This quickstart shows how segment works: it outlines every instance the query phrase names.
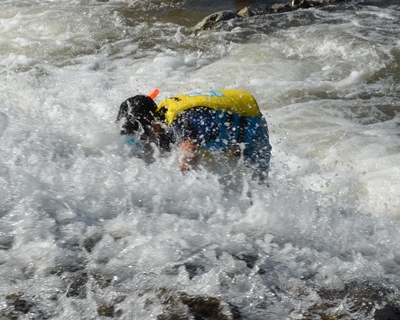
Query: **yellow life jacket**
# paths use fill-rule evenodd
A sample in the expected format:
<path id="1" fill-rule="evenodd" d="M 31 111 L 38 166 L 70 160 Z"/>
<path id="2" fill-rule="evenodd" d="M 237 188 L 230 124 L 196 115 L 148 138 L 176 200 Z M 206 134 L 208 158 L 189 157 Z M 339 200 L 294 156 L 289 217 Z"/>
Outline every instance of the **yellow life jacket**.
<path id="1" fill-rule="evenodd" d="M 163 101 L 158 105 L 157 112 L 165 112 L 165 117 L 169 126 L 180 113 L 188 109 L 196 107 L 208 107 L 217 110 L 224 110 L 243 116 L 259 116 L 261 115 L 258 104 L 253 96 L 248 92 L 241 90 L 213 90 L 211 91 L 195 92 L 187 94 L 183 94 L 168 98 Z"/>

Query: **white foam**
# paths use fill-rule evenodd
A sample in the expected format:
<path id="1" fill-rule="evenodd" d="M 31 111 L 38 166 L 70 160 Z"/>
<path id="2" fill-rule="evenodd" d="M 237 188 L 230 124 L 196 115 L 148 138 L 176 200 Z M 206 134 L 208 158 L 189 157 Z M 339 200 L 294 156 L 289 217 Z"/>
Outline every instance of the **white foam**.
<path id="1" fill-rule="evenodd" d="M 250 318 L 256 315 L 254 306 L 264 305 L 265 309 L 256 308 L 262 318 L 275 311 L 279 316 L 300 315 L 310 305 L 319 303 L 318 287 L 341 290 L 352 281 L 377 281 L 387 285 L 398 282 L 400 177 L 397 114 L 390 114 L 390 107 L 397 105 L 396 88 L 385 94 L 387 82 L 377 79 L 395 62 L 392 43 L 387 38 L 360 37 L 358 24 L 347 22 L 358 18 L 363 25 L 370 20 L 349 12 L 345 22 L 329 23 L 338 16 L 327 11 L 320 14 L 321 23 L 280 30 L 243 42 L 227 41 L 223 32 L 197 37 L 188 36 L 176 26 L 156 24 L 152 27 L 165 32 L 153 47 L 137 38 L 135 43 L 120 31 L 125 28 L 128 34 L 155 32 L 143 24 L 125 25 L 122 15 L 110 15 L 109 8 L 120 9 L 121 3 L 112 1 L 105 7 L 90 1 L 83 3 L 65 1 L 69 16 L 65 17 L 55 3 L 35 4 L 17 14 L 9 1 L 0 15 L 1 26 L 7 26 L 9 33 L 0 28 L 0 43 L 7 45 L 0 50 L 0 183 L 2 206 L 0 213 L 0 251 L 1 304 L 7 303 L 5 296 L 21 291 L 51 314 L 55 309 L 62 318 L 93 317 L 101 303 L 114 301 L 125 317 L 133 319 L 151 319 L 164 312 L 163 302 L 174 292 L 218 297 L 235 305 Z M 229 177 L 221 177 L 204 169 L 184 175 L 178 171 L 174 157 L 160 157 L 150 165 L 129 156 L 129 149 L 121 142 L 114 122 L 120 102 L 137 93 L 145 94 L 156 87 L 162 90 L 157 102 L 170 95 L 202 89 L 237 88 L 249 90 L 257 98 L 269 124 L 273 151 L 269 187 L 259 185 L 240 171 Z M 86 272 L 89 280 L 83 285 L 86 299 L 66 294 L 78 272 Z M 254 257 L 252 269 L 247 266 L 246 257 Z M 26 45 L 40 42 L 41 46 L 30 50 Z M 19 54 L 9 52 L 15 47 L 21 49 Z M 112 21 L 101 29 L 108 16 Z M 235 37 L 244 31 L 235 28 Z M 109 42 L 97 48 L 99 41 Z M 299 298 L 298 292 L 308 292 Z"/>

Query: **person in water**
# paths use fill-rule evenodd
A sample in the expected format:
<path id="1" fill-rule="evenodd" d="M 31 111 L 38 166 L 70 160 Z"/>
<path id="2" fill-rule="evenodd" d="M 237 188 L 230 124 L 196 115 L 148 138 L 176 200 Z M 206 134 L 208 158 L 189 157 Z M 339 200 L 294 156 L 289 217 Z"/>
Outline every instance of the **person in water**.
<path id="1" fill-rule="evenodd" d="M 121 104 L 116 122 L 120 124 L 120 134 L 127 137 L 127 142 L 136 147 L 147 148 L 153 143 L 162 151 L 169 151 L 175 146 L 181 151 L 180 170 L 184 172 L 194 167 L 205 153 L 211 154 L 215 153 L 242 159 L 246 166 L 250 167 L 260 180 L 264 181 L 268 174 L 272 148 L 269 142 L 269 133 L 267 123 L 261 112 L 255 99 L 250 93 L 242 90 L 216 90 L 177 95 L 166 99 L 157 106 L 153 99 L 160 92 L 156 89 L 151 95 L 137 95 L 126 100 Z"/>

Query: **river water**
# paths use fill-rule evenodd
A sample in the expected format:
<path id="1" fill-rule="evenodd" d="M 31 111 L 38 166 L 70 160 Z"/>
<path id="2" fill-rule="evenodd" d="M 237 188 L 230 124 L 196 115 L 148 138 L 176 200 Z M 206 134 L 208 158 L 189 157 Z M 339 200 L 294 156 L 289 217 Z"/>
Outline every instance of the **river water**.
<path id="1" fill-rule="evenodd" d="M 226 22 L 215 30 L 196 35 L 189 30 L 206 15 L 222 9 L 238 9 L 247 4 L 259 4 L 263 1 L 55 0 L 1 0 L 0 11 L 0 319 L 398 319 L 400 306 L 400 7 L 397 0 L 368 0 Z M 227 177 L 205 168 L 182 175 L 173 156 L 158 156 L 151 165 L 130 156 L 126 145 L 121 142 L 114 120 L 121 102 L 132 95 L 149 92 L 156 87 L 161 89 L 157 102 L 173 94 L 202 90 L 227 88 L 248 90 L 256 97 L 269 124 L 273 154 L 268 187 L 254 182 L 240 167 Z"/>

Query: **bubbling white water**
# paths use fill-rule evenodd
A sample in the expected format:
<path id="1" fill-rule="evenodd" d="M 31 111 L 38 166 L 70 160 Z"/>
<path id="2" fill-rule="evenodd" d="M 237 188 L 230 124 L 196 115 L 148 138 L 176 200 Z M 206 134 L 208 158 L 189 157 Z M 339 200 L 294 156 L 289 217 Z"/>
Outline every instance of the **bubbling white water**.
<path id="1" fill-rule="evenodd" d="M 94 1 L 34 2 L 4 1 L 0 15 L 0 147 L 0 220 L 0 303 L 2 316 L 73 318 L 93 318 L 104 305 L 113 305 L 113 315 L 128 319 L 154 319 L 166 312 L 165 303 L 182 295 L 217 297 L 228 304 L 220 306 L 227 315 L 231 306 L 237 306 L 243 319 L 302 318 L 311 307 L 321 303 L 321 289 L 342 291 L 349 283 L 364 282 L 378 283 L 390 292 L 387 299 L 395 304 L 400 272 L 399 206 L 400 202 L 398 124 L 399 93 L 397 84 L 400 44 L 397 39 L 399 8 L 351 7 L 339 11 L 317 10 L 304 16 L 298 12 L 258 21 L 256 26 L 228 25 L 215 33 L 193 36 L 177 25 L 140 20 L 133 22 L 124 16 L 125 3 L 117 1 L 104 4 Z M 269 124 L 273 154 L 269 187 L 255 183 L 246 173 L 239 170 L 226 178 L 202 168 L 182 176 L 173 157 L 158 157 L 151 165 L 130 156 L 128 148 L 120 139 L 114 122 L 119 104 L 126 98 L 137 93 L 146 93 L 156 87 L 161 89 L 159 100 L 173 94 L 201 89 L 236 88 L 248 90 L 256 97 Z M 331 308 L 331 312 L 361 319 L 369 315 L 352 313 L 351 304 L 344 301 Z M 25 301 L 25 311 L 11 310 L 14 300 Z"/>

